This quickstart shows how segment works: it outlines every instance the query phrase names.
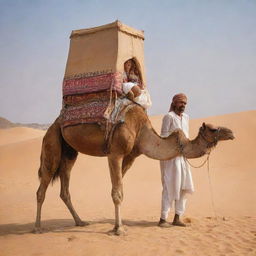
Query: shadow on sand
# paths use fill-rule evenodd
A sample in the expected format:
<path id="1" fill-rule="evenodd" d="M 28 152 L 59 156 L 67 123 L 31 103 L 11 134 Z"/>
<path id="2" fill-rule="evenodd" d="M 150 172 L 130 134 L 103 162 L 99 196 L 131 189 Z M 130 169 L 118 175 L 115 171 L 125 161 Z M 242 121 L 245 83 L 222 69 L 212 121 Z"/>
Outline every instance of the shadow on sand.
<path id="1" fill-rule="evenodd" d="M 51 233 L 73 232 L 96 233 L 101 233 L 106 234 L 110 231 L 102 232 L 93 231 L 93 225 L 102 224 L 110 224 L 114 226 L 114 219 L 103 219 L 91 221 L 89 226 L 77 227 L 72 219 L 51 219 L 49 220 L 44 220 L 41 222 L 42 228 L 43 233 Z M 4 224 L 0 225 L 0 236 L 9 235 L 21 235 L 33 233 L 34 227 L 34 222 L 32 223 L 22 224 L 16 223 Z M 152 221 L 140 220 L 137 221 L 124 219 L 123 224 L 130 227 L 134 226 L 145 228 L 151 227 L 155 227 L 157 223 Z M 90 230 L 87 228 L 90 227 Z"/>

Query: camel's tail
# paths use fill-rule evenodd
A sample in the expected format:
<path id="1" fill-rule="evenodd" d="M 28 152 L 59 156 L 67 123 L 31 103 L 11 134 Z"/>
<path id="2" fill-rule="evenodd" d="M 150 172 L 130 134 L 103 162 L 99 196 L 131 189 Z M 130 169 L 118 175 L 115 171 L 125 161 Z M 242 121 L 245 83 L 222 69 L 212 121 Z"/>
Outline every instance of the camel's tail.
<path id="1" fill-rule="evenodd" d="M 60 172 L 61 170 L 60 165 L 55 171 L 53 175 L 51 181 L 53 185 L 54 183 L 60 176 Z"/>
<path id="2" fill-rule="evenodd" d="M 62 164 L 63 162 L 67 161 L 65 160 L 73 160 L 77 158 L 78 152 L 74 149 L 68 144 L 67 143 L 61 135 L 61 158 L 60 163 L 53 175 L 52 179 L 52 183 L 57 180 L 60 176 L 61 171 L 63 171 Z M 66 164 L 64 163 L 64 167 Z"/>
<path id="3" fill-rule="evenodd" d="M 50 126 L 45 135 L 43 139 L 42 145 L 41 156 L 40 158 L 41 162 L 38 172 L 38 176 L 40 180 L 45 177 L 51 178 L 52 183 L 59 178 L 61 172 L 65 170 L 66 162 L 68 160 L 72 160 L 76 158 L 78 153 L 72 147 L 67 144 L 62 135 L 60 126 L 58 118 L 54 123 Z"/>
<path id="4" fill-rule="evenodd" d="M 40 181 L 42 177 L 41 165 L 38 170 L 38 177 Z"/>
<path id="5" fill-rule="evenodd" d="M 58 178 L 59 178 L 61 169 L 60 166 L 60 164 L 55 170 L 51 178 L 52 185 Z M 41 164 L 38 170 L 38 176 L 39 180 L 41 180 L 43 176 L 44 170 L 44 168 L 42 166 Z M 48 169 L 47 171 L 49 172 Z"/>

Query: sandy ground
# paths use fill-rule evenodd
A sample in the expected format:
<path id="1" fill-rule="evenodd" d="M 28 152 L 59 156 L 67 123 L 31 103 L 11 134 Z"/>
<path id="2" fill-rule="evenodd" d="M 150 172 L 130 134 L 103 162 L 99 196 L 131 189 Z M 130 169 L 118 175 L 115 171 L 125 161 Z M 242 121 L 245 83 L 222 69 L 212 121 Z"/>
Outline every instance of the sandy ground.
<path id="1" fill-rule="evenodd" d="M 154 256 L 161 255 L 203 255 L 256 255 L 256 158 L 255 154 L 256 142 L 256 110 L 228 115 L 205 118 L 191 121 L 191 139 L 197 134 L 198 129 L 203 121 L 231 128 L 236 136 L 236 140 L 220 143 L 210 156 L 210 174 L 205 166 L 199 169 L 192 169 L 196 191 L 193 195 L 188 197 L 187 210 L 183 217 L 188 226 L 186 228 L 174 227 L 162 229 L 157 226 L 160 209 L 161 188 L 159 162 L 142 156 L 138 158 L 124 179 L 124 200 L 122 206 L 122 217 L 128 235 L 118 237 L 107 234 L 113 228 L 114 218 L 114 208 L 110 194 L 111 186 L 107 163 L 107 159 L 80 155 L 73 169 L 72 173 L 70 189 L 74 206 L 82 219 L 91 223 L 87 227 L 75 227 L 72 217 L 59 197 L 59 181 L 49 187 L 43 207 L 42 218 L 43 234 L 32 234 L 36 211 L 36 199 L 35 194 L 39 184 L 37 173 L 42 139 L 44 132 L 26 128 L 14 128 L 0 131 L 0 255 L 6 256 L 21 255 L 32 255 L 36 256 L 47 255 L 121 255 L 125 256 L 142 255 Z M 152 116 L 151 120 L 154 127 L 159 133 L 162 116 Z M 190 162 L 194 164 L 199 164 L 205 159 L 204 157 Z M 208 182 L 210 176 L 211 188 Z M 173 212 L 170 217 L 171 222 Z"/>

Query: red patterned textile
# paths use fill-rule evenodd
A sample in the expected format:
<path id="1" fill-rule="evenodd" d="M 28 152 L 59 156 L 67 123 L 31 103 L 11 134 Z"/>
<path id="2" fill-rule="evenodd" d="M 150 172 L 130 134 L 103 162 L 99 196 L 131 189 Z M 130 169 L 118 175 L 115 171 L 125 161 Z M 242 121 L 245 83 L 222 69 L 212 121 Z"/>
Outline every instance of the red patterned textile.
<path id="1" fill-rule="evenodd" d="M 114 105 L 114 94 L 112 95 L 112 99 L 110 102 L 110 91 L 101 92 L 88 94 L 69 96 L 65 96 L 63 99 L 63 107 L 61 113 L 61 123 L 62 127 L 79 124 L 86 123 L 99 123 L 104 124 L 109 117 L 109 112 L 113 109 Z"/>
<path id="2" fill-rule="evenodd" d="M 121 94 L 122 92 L 122 73 L 118 72 L 114 72 L 116 73 L 110 73 L 97 75 L 86 74 L 78 76 L 76 76 L 72 78 L 64 78 L 63 83 L 63 96 L 80 94 L 97 92 L 109 90 L 112 88 L 112 90 L 116 91 Z"/>

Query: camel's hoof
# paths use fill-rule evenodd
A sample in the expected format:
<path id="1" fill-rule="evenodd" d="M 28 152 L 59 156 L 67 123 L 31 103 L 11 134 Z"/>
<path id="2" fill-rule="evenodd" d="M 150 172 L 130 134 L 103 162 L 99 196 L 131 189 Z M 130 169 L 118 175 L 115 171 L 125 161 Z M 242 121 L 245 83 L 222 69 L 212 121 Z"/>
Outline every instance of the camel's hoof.
<path id="1" fill-rule="evenodd" d="M 90 224 L 89 222 L 81 221 L 77 222 L 76 221 L 76 226 L 82 226 L 80 227 L 86 226 Z"/>
<path id="2" fill-rule="evenodd" d="M 110 235 L 122 236 L 127 235 L 127 233 L 124 227 L 122 226 L 120 227 L 113 227 L 115 228 L 107 233 Z"/>
<path id="3" fill-rule="evenodd" d="M 37 234 L 42 234 L 43 232 L 41 227 L 35 227 L 33 231 L 32 232 L 32 233 Z"/>

